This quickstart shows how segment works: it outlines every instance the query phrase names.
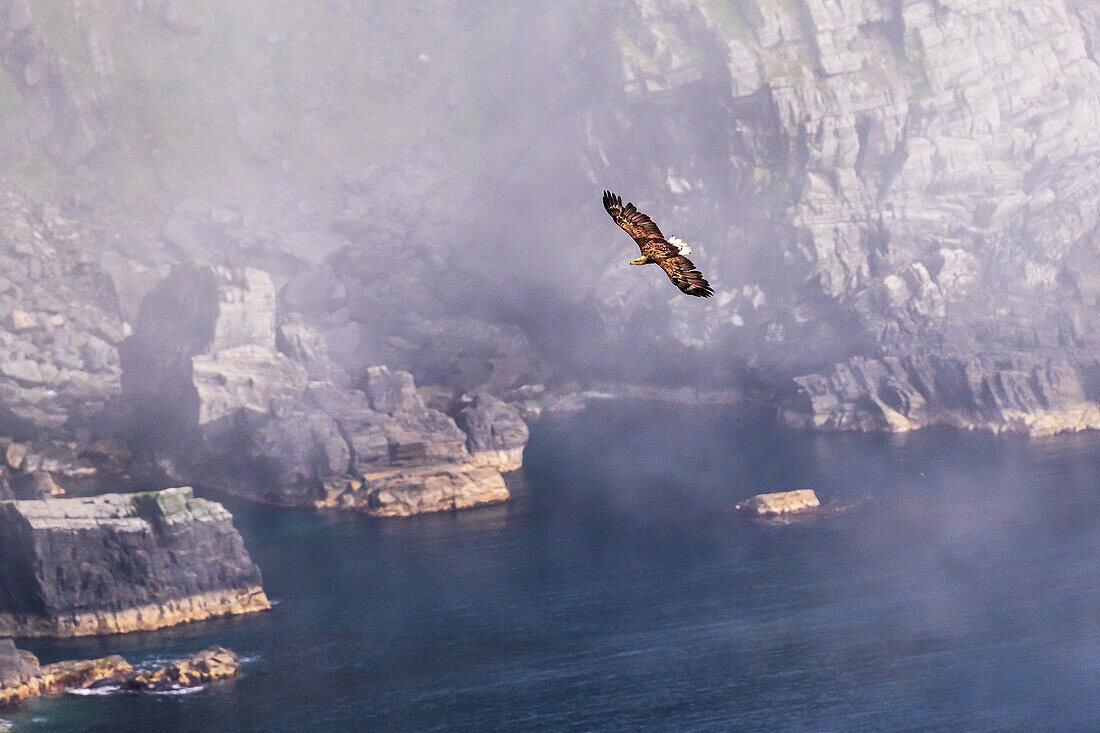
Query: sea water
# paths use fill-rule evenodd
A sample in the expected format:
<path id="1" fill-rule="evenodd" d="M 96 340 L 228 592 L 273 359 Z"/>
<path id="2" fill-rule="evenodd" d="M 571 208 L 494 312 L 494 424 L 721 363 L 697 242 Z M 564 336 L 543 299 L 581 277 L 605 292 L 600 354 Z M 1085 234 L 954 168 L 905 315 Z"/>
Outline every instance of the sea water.
<path id="1" fill-rule="evenodd" d="M 62 696 L 33 701 L 3 714 L 20 730 L 80 731 L 529 730 L 595 729 L 708 730 L 1097 729 L 1100 725 L 1100 439 L 1090 434 L 1041 441 L 934 429 L 905 436 L 816 433 L 783 429 L 762 409 L 594 401 L 584 413 L 534 423 L 523 476 L 511 476 L 516 502 L 472 512 L 387 520 L 262 507 L 213 495 L 227 504 L 277 606 L 266 613 L 113 638 L 19 642 L 47 661 L 121 653 L 133 662 L 167 659 L 219 643 L 247 657 L 244 676 L 185 695 Z M 757 523 L 737 515 L 732 505 L 754 493 L 810 487 L 841 512 L 802 523 Z"/>

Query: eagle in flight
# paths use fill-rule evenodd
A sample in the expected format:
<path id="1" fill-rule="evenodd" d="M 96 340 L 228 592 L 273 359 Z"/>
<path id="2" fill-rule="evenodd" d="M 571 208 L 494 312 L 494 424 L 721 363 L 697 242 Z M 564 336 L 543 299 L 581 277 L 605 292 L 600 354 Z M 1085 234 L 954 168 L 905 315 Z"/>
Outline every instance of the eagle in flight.
<path id="1" fill-rule="evenodd" d="M 631 261 L 630 265 L 658 264 L 665 272 L 674 285 L 686 294 L 701 297 L 710 297 L 714 292 L 708 282 L 685 255 L 692 251 L 674 236 L 667 241 L 654 222 L 631 203 L 623 205 L 621 197 L 605 190 L 603 197 L 604 207 L 616 223 L 633 238 L 640 248 L 642 256 Z"/>

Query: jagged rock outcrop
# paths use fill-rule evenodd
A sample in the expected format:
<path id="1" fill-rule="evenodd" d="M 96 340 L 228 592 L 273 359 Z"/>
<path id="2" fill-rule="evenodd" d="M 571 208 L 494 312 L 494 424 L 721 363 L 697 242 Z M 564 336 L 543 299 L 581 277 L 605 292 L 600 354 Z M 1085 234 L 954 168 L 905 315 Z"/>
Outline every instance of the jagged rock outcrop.
<path id="1" fill-rule="evenodd" d="M 120 685 L 125 689 L 130 690 L 154 692 L 188 688 L 230 678 L 240 674 L 242 667 L 238 654 L 222 647 L 212 647 L 190 656 L 170 662 L 162 666 L 144 670 L 124 676 Z"/>
<path id="2" fill-rule="evenodd" d="M 499 466 L 508 470 L 518 469 L 522 464 L 522 453 L 529 436 L 528 426 L 514 410 L 502 401 L 485 392 L 477 393 L 456 415 L 455 422 L 467 435 L 466 446 L 476 463 Z"/>
<path id="3" fill-rule="evenodd" d="M 319 506 L 360 511 L 376 516 L 406 516 L 422 513 L 463 509 L 506 501 L 511 497 L 501 472 L 515 470 L 522 466 L 522 453 L 526 440 L 526 426 L 520 421 L 522 431 L 506 418 L 499 420 L 498 429 L 509 426 L 507 449 L 468 450 L 473 433 L 459 428 L 456 422 L 440 411 L 427 407 L 408 373 L 391 371 L 385 367 L 370 367 L 364 392 L 353 392 L 351 401 L 345 392 L 323 388 L 311 389 L 310 399 L 336 419 L 350 443 L 354 457 L 351 476 L 332 475 L 325 480 L 326 493 Z"/>
<path id="4" fill-rule="evenodd" d="M 115 688 L 139 692 L 159 692 L 189 688 L 233 677 L 240 674 L 242 668 L 238 656 L 230 650 L 220 647 L 212 647 L 188 657 L 157 666 L 136 669 L 120 655 L 91 660 L 63 661 L 42 666 L 32 653 L 16 648 L 11 639 L 0 639 L 0 705 L 7 705 L 31 698 L 54 693 L 93 688 Z"/>
<path id="5" fill-rule="evenodd" d="M 91 498 L 0 502 L 0 634 L 18 636 L 77 636 L 147 630 L 218 616 L 254 612 L 271 607 L 262 589 L 259 569 L 250 559 L 230 515 L 220 504 L 196 498 L 188 487 L 133 494 L 108 494 Z"/>
<path id="6" fill-rule="evenodd" d="M 317 506 L 355 511 L 381 517 L 391 517 L 459 510 L 501 503 L 509 500 L 511 495 L 499 468 L 467 464 L 447 464 L 421 468 L 393 469 L 370 474 L 351 480 L 329 481 L 327 497 Z"/>
<path id="7" fill-rule="evenodd" d="M 155 416 L 169 440 L 204 438 L 217 431 L 219 422 L 244 408 L 266 412 L 271 398 L 298 395 L 308 382 L 304 368 L 275 350 L 275 298 L 270 276 L 260 271 L 246 268 L 237 270 L 190 264 L 177 265 L 142 301 L 134 333 L 120 348 L 125 395 L 140 416 Z"/>
<path id="8" fill-rule="evenodd" d="M 17 649 L 10 638 L 0 639 L 0 705 L 7 705 L 38 696 L 74 689 L 88 688 L 103 680 L 119 678 L 132 672 L 132 666 L 120 656 L 116 655 L 94 660 L 65 661 L 42 665 L 34 655 L 24 650 Z"/>
<path id="9" fill-rule="evenodd" d="M 252 269 L 231 270 L 210 266 L 185 264 L 176 266 L 142 301 L 134 334 L 121 345 L 122 386 L 139 434 L 150 436 L 151 448 L 167 455 L 186 476 L 195 471 L 199 477 L 225 480 L 242 473 L 250 455 L 263 452 L 265 437 L 257 436 L 257 445 L 249 445 L 253 432 L 271 416 L 271 404 L 300 396 L 308 383 L 306 369 L 276 350 L 274 287 L 268 274 Z"/>
<path id="10" fill-rule="evenodd" d="M 422 510 L 460 508 L 508 498 L 499 472 L 519 468 L 527 429 L 516 416 L 485 418 L 501 433 L 491 448 L 473 453 L 466 446 L 471 437 L 444 413 L 426 406 L 409 373 L 376 366 L 365 368 L 360 390 L 346 387 L 347 375 L 327 358 L 324 342 L 297 316 L 277 326 L 273 286 L 267 274 L 253 270 L 234 271 L 208 266 L 180 265 L 144 299 L 133 336 L 122 345 L 123 386 L 143 433 L 152 436 L 150 446 L 182 480 L 207 484 L 275 504 L 349 506 L 349 500 L 333 500 L 335 486 L 363 485 L 366 476 L 386 473 L 389 490 L 405 480 L 409 490 L 437 497 L 405 502 Z M 456 489 L 439 492 L 426 489 L 425 477 L 433 472 L 452 477 Z M 491 481 L 478 467 L 489 467 L 499 481 Z"/>
<path id="11" fill-rule="evenodd" d="M 981 354 L 968 358 L 921 354 L 875 359 L 855 359 L 837 366 L 829 375 L 798 378 L 800 393 L 782 415 L 791 424 L 801 426 L 903 432 L 931 424 L 944 424 L 967 429 L 981 428 L 1001 432 L 1024 432 L 1038 436 L 1100 428 L 1100 407 L 1096 402 L 1095 385 L 1086 382 L 1088 376 L 1059 353 L 994 356 Z"/>

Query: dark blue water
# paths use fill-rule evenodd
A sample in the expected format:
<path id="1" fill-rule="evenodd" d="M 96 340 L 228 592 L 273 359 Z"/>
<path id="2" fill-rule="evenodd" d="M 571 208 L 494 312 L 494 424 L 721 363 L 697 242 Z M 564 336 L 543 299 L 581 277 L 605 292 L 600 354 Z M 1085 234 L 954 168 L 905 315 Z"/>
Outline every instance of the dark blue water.
<path id="1" fill-rule="evenodd" d="M 54 697 L 2 714 L 25 730 L 485 730 L 644 729 L 667 730 L 1098 729 L 1100 723 L 1100 441 L 1094 435 L 1041 442 L 935 430 L 904 437 L 822 434 L 783 430 L 754 408 L 695 408 L 603 402 L 578 415 L 534 424 L 519 498 L 513 505 L 453 515 L 381 521 L 227 502 L 278 606 L 270 613 L 124 637 L 22 644 L 48 661 L 120 652 L 133 661 L 178 655 L 218 642 L 252 658 L 242 678 L 186 696 Z M 787 526 L 756 525 L 729 512 L 731 504 L 756 492 L 813 487 L 823 499 L 855 507 L 838 516 Z"/>

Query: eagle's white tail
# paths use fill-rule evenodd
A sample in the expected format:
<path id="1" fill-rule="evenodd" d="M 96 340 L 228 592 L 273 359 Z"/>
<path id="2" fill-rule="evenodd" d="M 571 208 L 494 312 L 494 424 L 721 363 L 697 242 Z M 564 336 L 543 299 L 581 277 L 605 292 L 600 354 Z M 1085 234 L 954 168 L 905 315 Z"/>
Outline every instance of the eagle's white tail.
<path id="1" fill-rule="evenodd" d="M 667 241 L 675 247 L 676 247 L 680 254 L 686 256 L 692 252 L 692 248 L 684 243 L 681 239 L 674 235 L 669 237 Z"/>

